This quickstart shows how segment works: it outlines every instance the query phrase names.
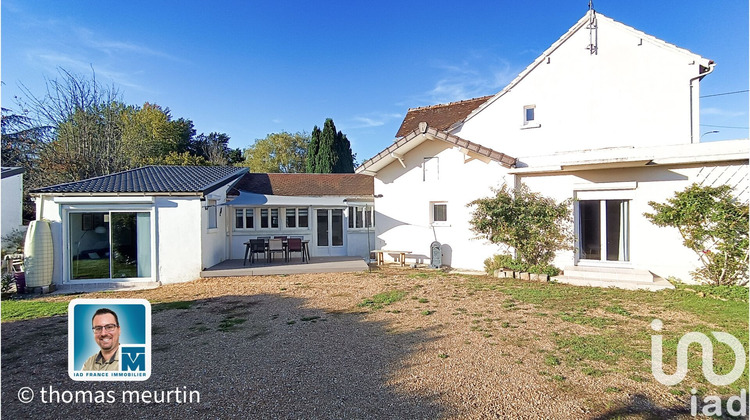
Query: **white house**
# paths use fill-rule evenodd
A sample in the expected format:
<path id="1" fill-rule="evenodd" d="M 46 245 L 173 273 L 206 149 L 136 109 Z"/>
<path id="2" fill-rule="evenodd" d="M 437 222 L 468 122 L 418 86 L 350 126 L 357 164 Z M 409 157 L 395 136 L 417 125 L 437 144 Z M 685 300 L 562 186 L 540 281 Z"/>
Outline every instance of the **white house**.
<path id="1" fill-rule="evenodd" d="M 218 211 L 226 199 L 226 190 L 248 169 L 228 167 L 149 166 L 137 169 L 76 182 L 41 188 L 30 192 L 36 199 L 37 220 L 50 220 L 54 247 L 54 272 L 52 282 L 59 286 L 98 283 L 180 282 L 197 279 L 202 268 L 212 266 L 226 259 L 226 238 L 224 226 L 229 222 L 227 212 Z"/>
<path id="2" fill-rule="evenodd" d="M 367 259 L 370 250 L 374 249 L 375 233 L 373 229 L 373 178 L 365 175 L 351 174 L 296 174 L 274 173 L 249 173 L 242 176 L 227 193 L 233 224 L 229 230 L 231 253 L 229 259 L 242 258 L 247 240 L 261 236 L 300 236 L 309 243 L 310 256 L 360 256 Z"/>
<path id="3" fill-rule="evenodd" d="M 1 203 L 0 236 L 4 237 L 15 229 L 22 228 L 22 213 L 23 191 L 23 168 L 17 167 L 2 167 L 1 174 Z"/>
<path id="4" fill-rule="evenodd" d="M 596 278 L 649 287 L 659 277 L 675 276 L 690 281 L 689 271 L 695 268 L 698 259 L 682 246 L 678 232 L 651 225 L 644 217 L 649 201 L 663 201 L 694 182 L 713 185 L 730 184 L 742 201 L 748 202 L 748 140 L 699 144 L 699 82 L 713 70 L 714 62 L 660 40 L 597 13 L 590 11 L 500 92 L 492 96 L 409 110 L 393 144 L 355 170 L 375 177 L 376 215 L 377 248 L 410 250 L 418 257 L 428 255 L 431 241 L 443 243 L 443 263 L 462 268 L 483 269 L 483 260 L 502 250 L 475 238 L 469 229 L 470 201 L 493 194 L 491 189 L 523 182 L 536 191 L 559 200 L 574 198 L 575 251 L 558 253 L 555 264 L 565 268 L 566 277 L 574 279 Z"/>
<path id="5" fill-rule="evenodd" d="M 36 189 L 31 192 L 36 199 L 37 219 L 50 221 L 54 251 L 53 283 L 60 287 L 97 283 L 128 285 L 139 283 L 166 283 L 188 281 L 200 277 L 201 271 L 228 259 L 242 259 L 249 238 L 298 235 L 307 240 L 310 256 L 368 256 L 374 244 L 373 215 L 373 180 L 371 176 L 352 174 L 251 174 L 244 168 L 220 167 L 147 166 L 142 168 L 76 182 Z"/>

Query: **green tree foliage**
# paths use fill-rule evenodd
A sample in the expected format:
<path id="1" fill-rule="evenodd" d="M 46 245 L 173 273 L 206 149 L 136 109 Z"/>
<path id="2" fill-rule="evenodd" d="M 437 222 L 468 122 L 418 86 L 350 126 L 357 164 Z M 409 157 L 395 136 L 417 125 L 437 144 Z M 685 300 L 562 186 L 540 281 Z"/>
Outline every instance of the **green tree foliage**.
<path id="1" fill-rule="evenodd" d="M 684 190 L 676 193 L 674 197 L 667 199 L 667 203 L 648 202 L 655 212 L 643 214 L 656 226 L 677 228 L 683 239 L 683 244 L 699 256 L 702 266 L 691 273 L 698 280 L 713 285 L 745 285 L 748 281 L 749 211 L 747 205 L 739 202 L 733 197 L 731 187 L 724 185 L 719 187 L 701 186 L 695 183 Z"/>
<path id="2" fill-rule="evenodd" d="M 478 236 L 496 244 L 502 244 L 515 249 L 518 259 L 530 266 L 544 267 L 550 264 L 557 250 L 572 249 L 572 217 L 570 208 L 571 202 L 567 200 L 558 204 L 552 199 L 530 191 L 528 187 L 523 184 L 514 191 L 505 185 L 500 189 L 495 191 L 495 196 L 474 200 L 466 206 L 474 208 L 470 222 L 471 228 Z"/>
<path id="3" fill-rule="evenodd" d="M 158 105 L 146 103 L 140 108 L 131 106 L 124 109 L 122 113 L 123 125 L 121 140 L 124 152 L 128 159 L 127 166 L 132 167 L 138 167 L 143 165 L 151 159 L 164 157 L 170 153 L 178 151 L 185 133 L 181 132 L 185 128 L 173 123 L 168 109 L 164 110 Z"/>
<path id="4" fill-rule="evenodd" d="M 100 85 L 94 74 L 89 78 L 59 69 L 59 78 L 47 81 L 45 93 L 38 97 L 22 86 L 24 97 L 18 100 L 20 109 L 28 110 L 28 115 L 18 115 L 3 109 L 3 159 L 8 162 L 26 159 L 34 164 L 28 163 L 25 186 L 32 188 L 104 175 L 148 164 L 202 164 L 225 165 L 241 161 L 241 150 L 228 148 L 229 137 L 222 133 L 196 136 L 192 121 L 183 118 L 172 120 L 169 109 L 147 103 L 141 107 L 124 105 L 116 88 Z"/>
<path id="5" fill-rule="evenodd" d="M 202 133 L 196 137 L 191 146 L 194 154 L 198 156 L 202 156 L 211 165 L 216 165 L 220 166 L 231 165 L 242 162 L 242 155 L 240 149 L 230 149 L 228 145 L 230 138 L 226 133 L 211 132 L 207 135 Z"/>
<path id="6" fill-rule="evenodd" d="M 350 143 L 346 137 L 341 131 L 337 131 L 334 123 L 332 119 L 328 118 L 325 122 L 322 131 L 316 126 L 314 127 L 309 148 L 308 147 L 307 168 L 307 172 L 324 173 L 354 173 L 354 161 L 355 157 L 351 150 Z"/>
<path id="7" fill-rule="evenodd" d="M 312 131 L 310 142 L 308 146 L 306 160 L 306 173 L 315 173 L 316 171 L 317 157 L 320 146 L 321 137 L 322 131 L 315 125 Z"/>
<path id="8" fill-rule="evenodd" d="M 293 134 L 286 132 L 268 134 L 266 138 L 256 140 L 254 144 L 245 150 L 245 159 L 242 165 L 250 167 L 253 172 L 286 173 L 300 173 L 306 171 L 307 163 L 307 149 L 310 142 L 310 136 L 304 133 L 297 133 Z"/>
<path id="9" fill-rule="evenodd" d="M 16 113 L 8 108 L 2 108 L 2 154 L 1 159 L 3 166 L 20 167 L 24 168 L 23 181 L 23 220 L 33 220 L 35 212 L 35 204 L 27 193 L 32 185 L 40 185 L 39 181 L 34 178 L 40 176 L 36 169 L 35 163 L 38 159 L 41 148 L 47 135 L 48 127 L 36 127 L 28 116 Z"/>

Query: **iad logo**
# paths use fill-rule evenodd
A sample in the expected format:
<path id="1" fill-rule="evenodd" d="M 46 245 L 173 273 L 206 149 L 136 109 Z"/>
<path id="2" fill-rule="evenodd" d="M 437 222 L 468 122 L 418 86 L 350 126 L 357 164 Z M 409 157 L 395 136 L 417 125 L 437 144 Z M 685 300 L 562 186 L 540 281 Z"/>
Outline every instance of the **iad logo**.
<path id="1" fill-rule="evenodd" d="M 680 338 L 677 348 L 677 368 L 674 374 L 668 375 L 664 373 L 662 361 L 663 353 L 662 335 L 651 335 L 652 372 L 657 381 L 665 385 L 671 386 L 680 383 L 686 376 L 688 369 L 688 348 L 690 344 L 696 343 L 700 345 L 702 350 L 702 368 L 704 376 L 709 382 L 716 386 L 724 386 L 734 383 L 742 374 L 746 364 L 746 357 L 744 347 L 738 339 L 729 333 L 721 332 L 711 332 L 716 340 L 729 346 L 735 352 L 735 363 L 733 368 L 727 375 L 719 375 L 714 372 L 713 365 L 713 345 L 708 336 L 699 332 L 688 332 Z M 663 327 L 663 322 L 655 318 L 651 323 L 652 330 L 661 331 Z"/>

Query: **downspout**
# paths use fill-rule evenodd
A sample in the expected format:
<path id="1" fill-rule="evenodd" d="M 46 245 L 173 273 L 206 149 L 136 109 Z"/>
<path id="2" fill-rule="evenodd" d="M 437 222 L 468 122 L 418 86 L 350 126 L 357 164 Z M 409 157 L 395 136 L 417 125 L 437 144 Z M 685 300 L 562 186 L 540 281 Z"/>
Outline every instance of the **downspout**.
<path id="1" fill-rule="evenodd" d="M 707 71 L 698 75 L 698 76 L 691 78 L 689 83 L 690 93 L 690 134 L 691 144 L 696 143 L 695 139 L 694 113 L 694 99 L 693 101 L 694 94 L 693 92 L 694 88 L 693 81 L 699 80 L 713 72 L 716 64 L 713 61 L 709 60 L 708 66 L 709 66 Z"/>

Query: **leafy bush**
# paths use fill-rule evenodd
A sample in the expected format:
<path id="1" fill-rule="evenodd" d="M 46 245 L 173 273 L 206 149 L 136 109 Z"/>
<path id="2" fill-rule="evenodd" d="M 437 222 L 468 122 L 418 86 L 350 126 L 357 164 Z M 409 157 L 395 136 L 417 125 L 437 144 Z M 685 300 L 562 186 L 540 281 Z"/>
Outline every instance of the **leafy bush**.
<path id="1" fill-rule="evenodd" d="M 0 284 L 0 291 L 3 293 L 9 292 L 12 288 L 15 281 L 13 274 L 9 273 L 3 273 L 1 277 Z"/>
<path id="2" fill-rule="evenodd" d="M 471 228 L 478 236 L 496 244 L 502 244 L 514 249 L 519 259 L 529 265 L 546 266 L 553 260 L 556 251 L 572 249 L 573 240 L 572 229 L 571 200 L 557 203 L 552 199 L 533 192 L 525 185 L 521 184 L 520 188 L 512 189 L 505 185 L 499 190 L 495 190 L 496 196 L 474 200 L 466 206 L 475 206 L 470 222 Z"/>
<path id="3" fill-rule="evenodd" d="M 683 244 L 698 255 L 702 266 L 691 273 L 697 280 L 713 285 L 745 285 L 748 281 L 749 213 L 748 206 L 739 202 L 732 196 L 730 186 L 724 185 L 719 187 L 701 186 L 694 184 L 682 191 L 678 192 L 664 203 L 649 202 L 655 213 L 643 213 L 656 226 L 677 228 L 683 239 Z"/>
<path id="4" fill-rule="evenodd" d="M 546 274 L 553 277 L 559 275 L 560 271 L 559 268 L 549 264 L 535 265 L 530 265 L 519 259 L 514 259 L 510 254 L 499 254 L 484 260 L 485 271 L 491 275 L 497 270 L 504 268 L 519 272 L 527 272 L 541 274 Z"/>

